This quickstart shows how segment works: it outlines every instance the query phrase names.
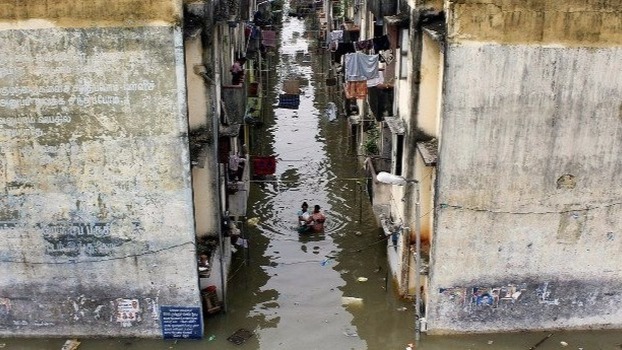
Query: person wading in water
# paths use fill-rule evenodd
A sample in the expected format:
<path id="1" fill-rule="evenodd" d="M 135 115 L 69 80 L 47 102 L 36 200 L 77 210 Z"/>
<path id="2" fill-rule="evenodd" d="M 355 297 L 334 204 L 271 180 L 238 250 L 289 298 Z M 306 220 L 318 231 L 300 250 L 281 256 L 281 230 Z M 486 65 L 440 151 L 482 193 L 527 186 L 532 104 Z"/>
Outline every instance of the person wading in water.
<path id="1" fill-rule="evenodd" d="M 308 218 L 306 222 L 308 226 L 311 226 L 312 231 L 315 232 L 322 232 L 324 229 L 324 223 L 326 219 L 325 215 L 320 211 L 321 209 L 319 205 L 315 205 L 314 210 L 310 217 Z"/>
<path id="2" fill-rule="evenodd" d="M 311 215 L 308 210 L 308 204 L 304 201 L 301 206 L 301 210 L 298 211 L 297 215 L 299 224 L 298 228 L 298 232 L 300 233 L 304 233 L 310 230 L 311 226 L 307 224 L 307 220 L 309 219 Z"/>

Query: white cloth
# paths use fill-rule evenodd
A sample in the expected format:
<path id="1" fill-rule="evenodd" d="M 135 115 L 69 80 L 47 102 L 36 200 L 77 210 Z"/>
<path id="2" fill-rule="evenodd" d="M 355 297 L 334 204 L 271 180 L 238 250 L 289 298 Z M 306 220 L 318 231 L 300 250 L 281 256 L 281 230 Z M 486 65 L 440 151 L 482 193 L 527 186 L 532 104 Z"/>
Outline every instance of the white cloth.
<path id="1" fill-rule="evenodd" d="M 378 71 L 378 75 L 374 78 L 367 80 L 367 86 L 369 87 L 373 87 L 378 85 L 384 83 L 384 75 L 383 71 Z"/>
<path id="2" fill-rule="evenodd" d="M 379 55 L 369 55 L 359 52 L 349 53 L 345 55 L 345 81 L 363 81 L 372 79 L 378 76 L 378 71 Z"/>
<path id="3" fill-rule="evenodd" d="M 338 42 L 342 40 L 343 38 L 343 30 L 333 30 L 333 31 L 329 33 L 329 41 L 336 41 Z"/>

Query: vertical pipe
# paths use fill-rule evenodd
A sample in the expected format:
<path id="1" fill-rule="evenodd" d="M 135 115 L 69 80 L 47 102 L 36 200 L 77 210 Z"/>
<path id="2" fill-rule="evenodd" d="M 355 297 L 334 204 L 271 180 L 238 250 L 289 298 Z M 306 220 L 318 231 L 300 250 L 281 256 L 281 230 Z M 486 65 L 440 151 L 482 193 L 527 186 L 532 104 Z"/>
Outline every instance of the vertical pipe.
<path id="1" fill-rule="evenodd" d="M 420 308 L 421 291 L 420 282 L 421 261 L 420 254 L 421 237 L 420 216 L 420 193 L 419 182 L 414 182 L 416 190 L 415 217 L 415 234 L 416 238 L 415 251 L 415 317 L 415 339 L 417 342 L 420 338 L 421 327 L 420 323 L 421 319 Z"/>
<path id="2" fill-rule="evenodd" d="M 220 265 L 222 298 L 223 302 L 223 311 L 227 312 L 225 271 L 224 262 L 224 254 L 225 250 L 224 243 L 224 238 L 222 230 L 222 197 L 220 165 L 218 162 L 218 148 L 219 122 L 220 116 L 218 112 L 213 115 L 212 126 L 212 130 L 214 159 L 217 165 L 215 173 L 216 180 L 217 204 L 217 214 L 216 218 L 217 222 L 217 229 L 219 241 L 219 253 L 220 257 L 219 261 Z M 216 73 L 216 81 L 220 81 L 219 73 Z"/>

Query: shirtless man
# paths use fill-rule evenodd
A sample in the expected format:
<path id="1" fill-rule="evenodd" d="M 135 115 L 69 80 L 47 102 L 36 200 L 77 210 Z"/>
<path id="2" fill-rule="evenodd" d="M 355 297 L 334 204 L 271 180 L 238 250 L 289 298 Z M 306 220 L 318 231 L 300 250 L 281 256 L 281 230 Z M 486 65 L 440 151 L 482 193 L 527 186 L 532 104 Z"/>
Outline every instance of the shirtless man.
<path id="1" fill-rule="evenodd" d="M 314 210 L 310 217 L 307 219 L 306 223 L 311 226 L 311 227 L 314 232 L 322 232 L 324 228 L 324 223 L 326 219 L 325 215 L 319 210 L 321 209 L 319 205 L 315 205 Z"/>

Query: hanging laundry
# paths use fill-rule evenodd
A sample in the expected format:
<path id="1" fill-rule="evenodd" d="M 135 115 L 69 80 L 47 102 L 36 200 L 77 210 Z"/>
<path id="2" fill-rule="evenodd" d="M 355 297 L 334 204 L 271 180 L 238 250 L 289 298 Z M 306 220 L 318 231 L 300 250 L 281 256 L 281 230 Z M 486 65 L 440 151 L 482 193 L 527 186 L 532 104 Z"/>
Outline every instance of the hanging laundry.
<path id="1" fill-rule="evenodd" d="M 336 48 L 334 56 L 334 62 L 340 64 L 341 62 L 341 57 L 346 54 L 355 52 L 354 45 L 353 43 L 342 43 Z"/>
<path id="2" fill-rule="evenodd" d="M 287 80 L 283 82 L 283 86 L 282 90 L 287 94 L 294 95 L 299 95 L 300 93 L 300 84 L 298 80 Z"/>
<path id="3" fill-rule="evenodd" d="M 261 34 L 262 38 L 262 44 L 267 47 L 276 47 L 276 31 L 266 30 L 262 30 Z"/>
<path id="4" fill-rule="evenodd" d="M 347 99 L 354 99 L 352 98 L 361 99 L 365 99 L 367 95 L 367 81 L 350 81 L 345 84 L 344 92 Z"/>
<path id="5" fill-rule="evenodd" d="M 373 39 L 373 47 L 376 52 L 377 52 L 390 49 L 390 44 L 389 37 L 386 35 L 382 35 L 384 36 L 377 37 Z"/>
<path id="6" fill-rule="evenodd" d="M 355 42 L 355 47 L 357 51 L 364 51 L 368 50 L 373 49 L 374 45 L 374 44 L 373 40 L 369 39 L 371 40 L 367 40 L 359 41 Z"/>
<path id="7" fill-rule="evenodd" d="M 384 82 L 384 75 L 383 71 L 378 71 L 378 75 L 374 78 L 370 79 L 367 80 L 367 87 L 374 87 L 380 84 L 383 84 Z"/>
<path id="8" fill-rule="evenodd" d="M 378 55 L 369 55 L 358 52 L 346 54 L 345 59 L 345 77 L 346 81 L 362 81 L 375 78 L 378 74 Z"/>
<path id="9" fill-rule="evenodd" d="M 380 59 L 387 64 L 391 64 L 394 60 L 394 57 L 393 50 L 390 49 L 388 50 L 379 51 Z"/>
<path id="10" fill-rule="evenodd" d="M 300 96 L 297 94 L 283 94 L 279 95 L 279 101 L 278 108 L 298 109 L 300 102 Z"/>
<path id="11" fill-rule="evenodd" d="M 253 171 L 254 175 L 260 176 L 267 175 L 271 175 L 275 173 L 276 169 L 276 160 L 274 156 L 252 156 L 252 161 Z"/>
<path id="12" fill-rule="evenodd" d="M 342 41 L 343 37 L 343 30 L 333 30 L 333 31 L 329 33 L 329 41 L 335 41 L 339 42 Z"/>

